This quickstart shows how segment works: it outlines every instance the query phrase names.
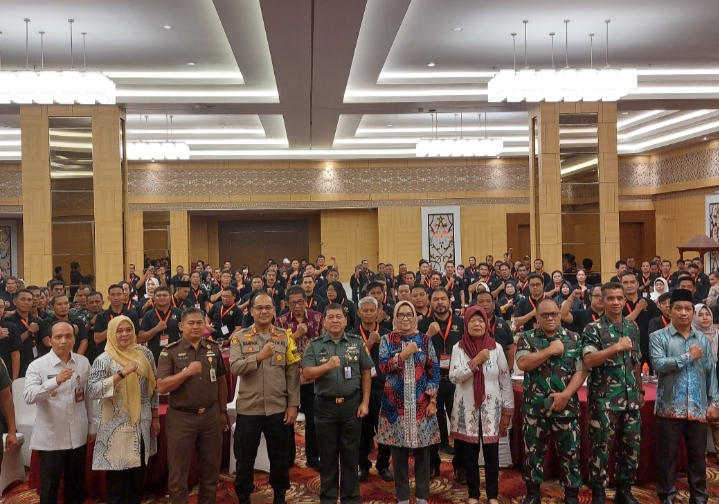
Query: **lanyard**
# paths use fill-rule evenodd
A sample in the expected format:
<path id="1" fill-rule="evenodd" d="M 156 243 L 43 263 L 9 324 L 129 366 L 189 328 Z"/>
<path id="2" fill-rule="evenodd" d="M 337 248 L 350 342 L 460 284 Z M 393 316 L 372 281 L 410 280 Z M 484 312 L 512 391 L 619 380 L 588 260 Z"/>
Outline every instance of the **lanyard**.
<path id="1" fill-rule="evenodd" d="M 173 307 L 177 308 L 177 304 L 176 300 L 174 296 L 171 297 L 171 302 Z"/>
<path id="2" fill-rule="evenodd" d="M 598 318 L 598 317 L 592 310 L 592 316 L 591 314 L 593 322 L 596 322 Z"/>
<path id="3" fill-rule="evenodd" d="M 440 327 L 440 335 L 442 336 L 446 348 L 446 340 L 449 334 L 452 324 L 452 318 L 453 316 L 450 312 L 450 315 L 447 321 L 447 326 L 446 330 L 444 334 L 443 335 Z M 435 320 L 438 324 L 439 326 L 440 321 L 435 318 Z"/>
<path id="4" fill-rule="evenodd" d="M 495 316 L 494 319 L 494 323 L 489 330 L 489 334 L 494 338 L 495 333 L 497 325 L 497 320 Z"/>
<path id="5" fill-rule="evenodd" d="M 427 288 L 430 288 L 430 281 L 431 280 L 427 279 L 425 284 Z"/>
<path id="6" fill-rule="evenodd" d="M 663 327 L 667 327 L 669 325 L 669 321 L 667 321 L 663 315 L 661 317 L 663 325 L 665 326 Z"/>
<path id="7" fill-rule="evenodd" d="M 536 306 L 532 297 L 530 296 L 528 299 L 534 311 L 535 310 L 536 312 Z M 542 298 L 540 299 L 544 299 L 546 298 L 546 294 L 543 294 Z"/>
<path id="8" fill-rule="evenodd" d="M 194 296 L 196 301 L 199 302 L 199 300 L 201 293 L 201 289 L 199 288 L 197 289 L 192 289 L 192 292 Z"/>
<path id="9" fill-rule="evenodd" d="M 455 283 L 455 281 L 454 276 L 451 281 L 451 284 L 449 280 L 447 282 L 446 287 L 448 291 L 452 291 L 454 287 Z"/>
<path id="10" fill-rule="evenodd" d="M 221 307 L 220 310 L 221 313 L 220 322 L 222 322 L 222 319 L 235 307 L 234 304 L 228 307 L 227 306 L 227 311 L 223 311 L 223 310 Z"/>
<path id="11" fill-rule="evenodd" d="M 360 324 L 360 332 L 363 339 L 366 344 L 368 339 L 368 338 L 363 327 Z M 378 331 L 379 327 L 378 324 L 373 331 Z M 371 330 L 370 333 L 372 332 Z"/>
<path id="12" fill-rule="evenodd" d="M 313 303 L 313 299 L 314 298 L 310 297 L 308 299 L 307 297 L 305 304 L 306 304 L 306 308 L 310 309 L 311 308 L 312 308 Z"/>
<path id="13" fill-rule="evenodd" d="M 633 308 L 629 305 L 630 301 L 627 301 L 625 305 L 626 308 L 628 312 L 628 314 L 631 314 L 633 312 Z"/>
<path id="14" fill-rule="evenodd" d="M 130 299 L 127 304 L 127 309 L 129 310 L 131 308 L 132 304 L 132 299 Z"/>
<path id="15" fill-rule="evenodd" d="M 276 289 L 274 288 L 267 287 L 266 293 L 267 292 L 271 297 L 275 297 L 274 296 Z"/>
<path id="16" fill-rule="evenodd" d="M 167 324 L 169 320 L 172 313 L 172 310 L 170 309 L 168 310 L 167 315 L 167 316 L 163 318 L 160 314 L 160 313 L 155 307 L 155 312 L 159 321 L 163 321 Z"/>
<path id="17" fill-rule="evenodd" d="M 647 279 L 646 280 L 644 276 L 641 277 L 642 282 L 645 287 L 650 284 L 651 280 L 651 277 Z"/>
<path id="18" fill-rule="evenodd" d="M 528 283 L 529 280 L 527 279 L 522 286 L 521 282 L 520 284 L 519 282 L 520 287 L 520 291 L 524 291 L 527 287 Z"/>

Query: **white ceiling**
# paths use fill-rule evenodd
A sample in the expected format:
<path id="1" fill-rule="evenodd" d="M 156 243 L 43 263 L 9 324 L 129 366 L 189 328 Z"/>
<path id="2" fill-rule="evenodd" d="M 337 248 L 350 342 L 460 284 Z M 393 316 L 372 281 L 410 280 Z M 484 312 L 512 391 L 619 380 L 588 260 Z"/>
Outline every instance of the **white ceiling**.
<path id="1" fill-rule="evenodd" d="M 512 31 L 517 33 L 517 66 L 524 67 L 524 19 L 528 20 L 527 61 L 531 68 L 551 67 L 550 32 L 554 32 L 555 65 L 564 66 L 564 19 L 569 19 L 569 64 L 573 67 L 589 67 L 589 32 L 594 32 L 594 66 L 605 65 L 605 19 L 611 19 L 609 35 L 609 64 L 639 69 L 639 91 L 620 100 L 619 153 L 647 152 L 719 132 L 719 40 L 715 27 L 719 21 L 716 0 L 607 0 L 600 2 L 509 0 L 501 2 L 454 0 L 275 0 L 152 0 L 65 0 L 0 0 L 0 53 L 3 71 L 25 68 L 25 17 L 30 18 L 29 66 L 40 68 L 40 30 L 45 31 L 44 69 L 69 69 L 69 18 L 74 18 L 74 68 L 83 68 L 82 31 L 87 33 L 87 69 L 105 71 L 118 85 L 118 101 L 128 109 L 128 140 L 166 138 L 166 115 L 173 114 L 173 139 L 189 141 L 192 159 L 412 157 L 416 140 L 433 136 L 430 111 L 439 113 L 439 136 L 454 136 L 456 115 L 458 135 L 482 136 L 487 112 L 487 135 L 503 137 L 506 148 L 502 155 L 527 155 L 527 104 L 487 103 L 486 84 L 496 70 L 512 67 Z M 17 107 L 2 107 L 0 115 L 0 159 L 16 159 L 19 155 Z M 145 135 L 144 115 L 148 115 L 148 131 Z"/>

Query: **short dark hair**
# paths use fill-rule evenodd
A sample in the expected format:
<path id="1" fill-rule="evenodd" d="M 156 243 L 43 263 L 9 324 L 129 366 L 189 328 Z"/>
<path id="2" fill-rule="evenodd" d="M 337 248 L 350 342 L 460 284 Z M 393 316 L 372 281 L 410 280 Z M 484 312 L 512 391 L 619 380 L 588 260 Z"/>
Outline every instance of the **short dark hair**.
<path id="1" fill-rule="evenodd" d="M 494 299 L 491 293 L 491 292 L 485 290 L 483 291 L 478 291 L 476 294 L 476 299 L 478 300 L 481 295 L 486 295 L 490 296 L 490 298 Z"/>
<path id="2" fill-rule="evenodd" d="M 90 297 L 99 296 L 102 300 L 103 298 L 103 296 L 101 292 L 95 291 L 91 291 L 87 296 L 88 300 Z"/>
<path id="3" fill-rule="evenodd" d="M 622 260 L 618 260 L 615 264 L 615 269 L 620 269 L 618 268 L 622 265 L 625 265 L 626 267 L 626 261 Z"/>
<path id="4" fill-rule="evenodd" d="M 430 295 L 430 301 L 436 293 L 444 293 L 449 299 L 449 295 L 445 287 L 440 286 L 431 290 Z"/>
<path id="5" fill-rule="evenodd" d="M 65 283 L 62 281 L 58 280 L 54 280 L 50 282 L 50 289 L 52 289 L 57 286 L 62 286 L 63 288 L 65 287 Z M 15 277 L 10 277 L 13 278 Z"/>
<path id="6" fill-rule="evenodd" d="M 542 281 L 542 284 L 544 284 L 544 278 L 538 274 L 536 273 L 531 273 L 528 277 L 527 281 L 528 283 L 532 280 L 534 279 L 538 279 Z"/>
<path id="7" fill-rule="evenodd" d="M 663 293 L 658 297 L 657 302 L 659 304 L 663 303 L 663 302 L 671 300 L 671 292 L 666 292 L 664 293 Z"/>
<path id="8" fill-rule="evenodd" d="M 65 294 L 59 294 L 51 298 L 50 304 L 54 306 L 55 302 L 59 299 L 64 297 L 69 299 L 67 295 Z"/>
<path id="9" fill-rule="evenodd" d="M 341 305 L 337 303 L 329 303 L 325 308 L 323 312 L 323 314 L 326 318 L 328 312 L 333 310 L 337 310 L 341 312 L 344 317 L 344 311 L 342 305 Z"/>
<path id="10" fill-rule="evenodd" d="M 203 312 L 198 308 L 197 308 L 193 306 L 185 309 L 183 311 L 181 315 L 181 322 L 184 322 L 187 317 L 194 314 L 198 314 L 202 316 Z"/>
<path id="11" fill-rule="evenodd" d="M 113 284 L 108 287 L 108 294 L 110 294 L 111 290 L 116 289 L 124 290 L 123 289 L 123 287 L 119 284 Z"/>
<path id="12" fill-rule="evenodd" d="M 38 291 L 42 292 L 41 288 L 35 285 L 31 285 L 22 290 L 34 291 Z M 22 291 L 17 291 L 16 294 L 20 292 Z"/>
<path id="13" fill-rule="evenodd" d="M 445 264 L 445 268 L 446 266 L 446 265 L 451 263 L 454 267 L 455 263 L 454 260 L 447 260 Z"/>
<path id="14" fill-rule="evenodd" d="M 680 275 L 677 279 L 676 283 L 677 287 L 682 281 L 691 281 L 693 285 L 694 283 L 694 279 L 689 275 L 683 274 L 685 275 Z"/>
<path id="15" fill-rule="evenodd" d="M 696 264 L 692 262 L 687 265 L 688 268 L 695 269 L 699 270 L 699 266 Z"/>
<path id="16" fill-rule="evenodd" d="M 54 269 L 55 274 L 58 274 L 62 271 L 62 267 L 60 266 L 56 266 Z"/>
<path id="17" fill-rule="evenodd" d="M 685 260 L 683 259 L 678 259 L 676 262 L 677 266 L 679 264 L 684 264 Z"/>
<path id="18" fill-rule="evenodd" d="M 335 272 L 339 274 L 338 270 L 334 268 L 328 268 L 327 271 L 327 275 L 328 275 L 333 272 Z"/>
<path id="19" fill-rule="evenodd" d="M 303 299 L 307 298 L 303 289 L 300 285 L 292 285 L 287 289 L 286 294 L 286 296 L 287 300 L 290 296 L 295 295 L 302 295 Z"/>
<path id="20" fill-rule="evenodd" d="M 376 281 L 372 281 L 366 285 L 366 290 L 364 290 L 368 293 L 371 290 L 378 287 L 382 289 L 384 291 L 383 286 L 380 282 Z"/>
<path id="21" fill-rule="evenodd" d="M 430 279 L 435 276 L 438 276 L 440 279 L 440 281 L 442 277 L 441 273 L 440 273 L 436 271 L 432 271 L 429 276 L 430 278 Z"/>
<path id="22" fill-rule="evenodd" d="M 411 287 L 410 291 L 412 292 L 413 291 L 416 289 L 420 289 L 426 292 L 426 291 L 425 287 L 421 284 L 413 284 Z"/>
<path id="23" fill-rule="evenodd" d="M 156 288 L 154 292 L 155 296 L 158 292 L 166 292 L 169 294 L 171 294 L 169 288 L 165 286 L 160 286 Z"/>
<path id="24" fill-rule="evenodd" d="M 478 264 L 477 267 L 480 268 L 483 266 L 487 267 L 489 270 L 490 266 L 489 264 L 485 262 L 482 262 Z"/>
<path id="25" fill-rule="evenodd" d="M 524 268 L 524 269 L 528 269 L 527 265 L 522 262 L 517 268 L 517 270 Z"/>
<path id="26" fill-rule="evenodd" d="M 585 269 L 590 270 L 592 269 L 593 265 L 593 260 L 590 258 L 585 258 L 582 260 L 582 264 Z"/>
<path id="27" fill-rule="evenodd" d="M 24 289 L 20 289 L 15 293 L 16 297 L 23 293 L 27 293 L 33 296 L 33 292 L 30 289 L 26 288 Z"/>
<path id="28" fill-rule="evenodd" d="M 628 271 L 626 271 L 621 274 L 620 279 L 621 280 L 625 277 L 631 276 L 635 278 L 636 280 L 636 275 L 634 272 Z"/>
<path id="29" fill-rule="evenodd" d="M 616 282 L 608 282 L 601 285 L 601 294 L 603 298 L 606 295 L 607 291 L 614 290 L 622 290 L 623 293 L 624 291 L 623 287 L 620 283 Z"/>

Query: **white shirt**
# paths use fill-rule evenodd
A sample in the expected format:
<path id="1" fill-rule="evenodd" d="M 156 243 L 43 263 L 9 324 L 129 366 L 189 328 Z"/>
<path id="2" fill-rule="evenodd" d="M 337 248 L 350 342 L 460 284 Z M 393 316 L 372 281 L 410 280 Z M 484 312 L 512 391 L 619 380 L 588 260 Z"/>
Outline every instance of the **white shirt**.
<path id="1" fill-rule="evenodd" d="M 75 449 L 86 444 L 88 433 L 96 435 L 98 426 L 98 401 L 86 397 L 88 380 L 91 367 L 87 358 L 79 354 L 71 353 L 70 360 L 65 365 L 52 349 L 49 353 L 31 362 L 26 373 L 23 397 L 27 404 L 37 404 L 37 411 L 30 446 L 34 450 L 49 451 Z M 59 385 L 55 377 L 66 367 L 72 368 L 74 372 L 71 378 Z"/>

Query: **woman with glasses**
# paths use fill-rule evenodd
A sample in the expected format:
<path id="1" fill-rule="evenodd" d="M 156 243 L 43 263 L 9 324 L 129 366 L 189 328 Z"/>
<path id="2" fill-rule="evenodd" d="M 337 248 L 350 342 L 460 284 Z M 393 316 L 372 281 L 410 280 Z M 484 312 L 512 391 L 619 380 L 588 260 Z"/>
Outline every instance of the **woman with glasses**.
<path id="1" fill-rule="evenodd" d="M 440 442 L 437 414 L 436 398 L 439 386 L 439 365 L 431 338 L 419 332 L 417 326 L 417 316 L 414 306 L 409 301 L 399 301 L 394 309 L 393 331 L 381 339 L 379 351 L 379 369 L 386 377 L 376 441 L 391 447 L 396 493 L 400 504 L 409 502 L 410 497 L 409 476 L 409 454 L 413 454 L 415 461 L 416 503 L 425 504 L 429 498 L 430 476 L 430 447 Z"/>
<path id="2" fill-rule="evenodd" d="M 488 316 L 482 308 L 473 306 L 468 309 L 465 315 L 464 333 L 462 339 L 452 350 L 449 378 L 456 386 L 452 413 L 450 434 L 455 441 L 455 451 L 465 470 L 469 497 L 468 504 L 477 504 L 480 494 L 480 478 L 478 460 L 481 445 L 485 461 L 486 491 L 489 504 L 498 504 L 499 463 L 498 446 L 499 439 L 505 436 L 514 410 L 514 401 L 509 368 L 502 346 L 494 340 L 489 331 Z"/>
<path id="3" fill-rule="evenodd" d="M 354 330 L 357 319 L 357 313 L 356 308 L 353 302 L 347 298 L 345 289 L 340 281 L 332 281 L 328 283 L 326 291 L 327 295 L 327 299 L 319 303 L 317 310 L 323 314 L 325 307 L 333 303 L 341 305 L 347 321 L 346 331 Z"/>
<path id="4" fill-rule="evenodd" d="M 90 399 L 102 399 L 99 425 L 93 457 L 93 470 L 105 471 L 105 480 L 108 503 L 139 504 L 143 493 L 145 468 L 150 456 L 157 452 L 157 437 L 160 431 L 158 412 L 159 396 L 156 387 L 156 370 L 153 355 L 147 347 L 138 345 L 133 323 L 127 316 L 120 316 L 110 320 L 105 351 L 94 361 L 89 380 L 87 394 Z"/>

